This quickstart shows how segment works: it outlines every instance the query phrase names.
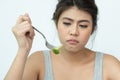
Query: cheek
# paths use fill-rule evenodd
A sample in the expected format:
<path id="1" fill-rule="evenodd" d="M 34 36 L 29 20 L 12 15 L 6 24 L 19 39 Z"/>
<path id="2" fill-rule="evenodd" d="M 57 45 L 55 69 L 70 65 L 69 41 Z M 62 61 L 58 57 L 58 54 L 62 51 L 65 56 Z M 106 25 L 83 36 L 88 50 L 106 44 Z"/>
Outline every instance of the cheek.
<path id="1" fill-rule="evenodd" d="M 82 35 L 80 40 L 81 44 L 81 45 L 85 46 L 87 44 L 90 37 L 91 36 L 87 34 L 85 35 L 86 34 Z"/>
<path id="2" fill-rule="evenodd" d="M 84 41 L 87 42 L 89 40 L 90 36 L 90 34 L 85 34 L 87 35 L 83 36 Z"/>
<path id="3" fill-rule="evenodd" d="M 92 30 L 89 30 L 87 31 L 83 33 L 82 32 L 81 38 L 83 43 L 86 44 L 88 41 L 91 35 Z"/>
<path id="4" fill-rule="evenodd" d="M 60 40 L 62 37 L 63 39 L 66 34 L 66 29 L 65 29 L 59 25 L 58 26 L 58 33 Z"/>
<path id="5" fill-rule="evenodd" d="M 63 26 L 61 22 L 58 26 L 58 32 L 59 36 L 64 37 L 66 34 L 67 36 L 68 30 L 64 25 Z"/>

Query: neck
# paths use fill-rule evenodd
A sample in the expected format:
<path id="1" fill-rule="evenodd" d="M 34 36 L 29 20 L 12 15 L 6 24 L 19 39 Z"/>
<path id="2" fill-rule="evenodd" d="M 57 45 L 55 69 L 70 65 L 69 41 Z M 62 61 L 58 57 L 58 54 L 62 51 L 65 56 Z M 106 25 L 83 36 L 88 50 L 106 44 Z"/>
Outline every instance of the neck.
<path id="1" fill-rule="evenodd" d="M 91 53 L 92 53 L 94 52 L 90 50 L 85 48 L 82 50 L 75 52 L 68 51 L 62 48 L 61 47 L 60 53 L 63 59 L 64 60 L 69 63 L 76 64 L 81 63 L 85 63 L 89 61 L 90 61 L 91 57 Z"/>

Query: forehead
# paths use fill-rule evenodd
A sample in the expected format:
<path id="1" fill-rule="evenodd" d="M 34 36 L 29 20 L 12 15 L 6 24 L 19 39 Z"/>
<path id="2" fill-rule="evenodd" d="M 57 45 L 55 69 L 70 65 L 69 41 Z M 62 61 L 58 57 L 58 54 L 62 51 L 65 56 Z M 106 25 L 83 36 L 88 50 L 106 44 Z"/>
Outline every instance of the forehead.
<path id="1" fill-rule="evenodd" d="M 91 15 L 87 12 L 79 9 L 78 8 L 74 6 L 75 7 L 72 7 L 66 10 L 61 14 L 60 19 L 66 17 L 70 18 L 74 20 L 82 20 L 83 19 L 91 21 L 92 19 Z"/>

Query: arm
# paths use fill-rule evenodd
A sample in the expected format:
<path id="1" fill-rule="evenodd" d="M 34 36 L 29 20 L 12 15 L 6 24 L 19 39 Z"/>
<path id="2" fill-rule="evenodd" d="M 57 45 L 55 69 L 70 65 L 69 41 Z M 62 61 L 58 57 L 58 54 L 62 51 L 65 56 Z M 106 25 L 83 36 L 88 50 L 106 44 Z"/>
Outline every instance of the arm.
<path id="1" fill-rule="evenodd" d="M 26 62 L 24 71 L 23 75 L 23 79 L 21 80 L 39 80 L 37 79 L 43 80 L 43 76 L 44 64 L 44 58 L 42 52 L 36 52 L 31 55 L 29 57 Z"/>
<path id="2" fill-rule="evenodd" d="M 115 58 L 114 57 L 112 62 L 111 60 L 111 77 L 110 75 L 111 79 L 112 80 L 120 80 L 120 61 L 119 61 Z"/>
<path id="3" fill-rule="evenodd" d="M 120 61 L 115 58 L 115 57 L 108 55 L 107 54 L 105 61 L 106 59 L 105 64 L 107 71 L 108 76 L 108 80 L 120 80 Z"/>
<path id="4" fill-rule="evenodd" d="M 22 80 L 23 72 L 24 72 L 24 68 L 26 63 L 27 57 L 31 48 L 34 36 L 34 30 L 32 28 L 31 21 L 28 15 L 26 13 L 25 15 L 21 15 L 18 19 L 15 26 L 12 28 L 14 29 L 12 29 L 18 43 L 18 47 L 19 46 L 17 54 L 13 62 L 13 63 L 8 72 L 7 75 L 6 75 L 4 80 Z"/>
<path id="5" fill-rule="evenodd" d="M 25 53 L 26 54 L 24 51 L 20 50 L 18 50 L 18 52 L 13 62 L 11 67 L 8 72 L 7 75 L 6 75 L 4 80 L 22 80 L 22 77 L 24 69 L 25 63 L 26 63 L 27 55 L 22 55 Z"/>

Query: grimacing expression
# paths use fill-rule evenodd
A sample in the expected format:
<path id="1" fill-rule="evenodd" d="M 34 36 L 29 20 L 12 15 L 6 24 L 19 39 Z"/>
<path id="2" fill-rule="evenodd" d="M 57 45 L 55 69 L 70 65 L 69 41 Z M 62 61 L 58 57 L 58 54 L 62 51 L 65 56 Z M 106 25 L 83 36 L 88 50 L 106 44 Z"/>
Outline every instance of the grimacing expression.
<path id="1" fill-rule="evenodd" d="M 92 18 L 90 14 L 84 11 L 77 8 L 77 7 L 74 6 L 66 10 L 60 15 L 57 26 L 58 28 L 58 32 L 61 43 L 65 46 L 65 48 L 69 50 L 73 50 L 77 51 L 80 50 L 85 47 L 86 43 L 87 43 L 90 36 L 92 32 Z"/>

